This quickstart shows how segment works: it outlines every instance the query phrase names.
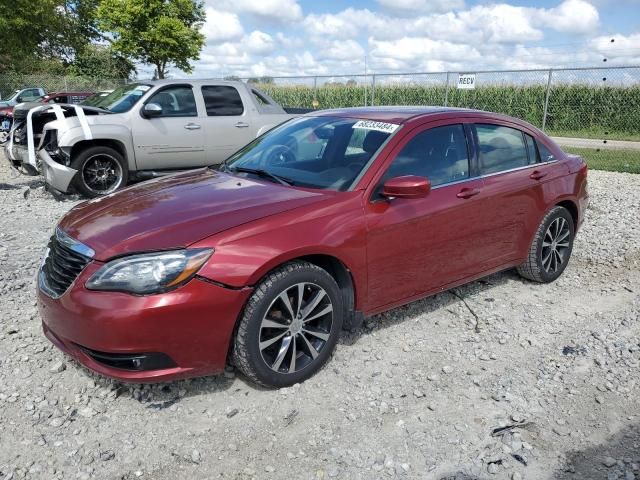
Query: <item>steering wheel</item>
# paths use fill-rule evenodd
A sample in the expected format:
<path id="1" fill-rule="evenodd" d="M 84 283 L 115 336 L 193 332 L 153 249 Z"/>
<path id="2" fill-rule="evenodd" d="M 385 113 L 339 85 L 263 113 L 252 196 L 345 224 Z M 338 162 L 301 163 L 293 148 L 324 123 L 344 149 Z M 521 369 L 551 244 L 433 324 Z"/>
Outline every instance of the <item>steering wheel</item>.
<path id="1" fill-rule="evenodd" d="M 267 150 L 264 154 L 261 162 L 263 166 L 276 165 L 282 165 L 288 163 L 294 162 L 296 158 L 295 152 L 289 147 L 285 145 L 274 145 Z"/>

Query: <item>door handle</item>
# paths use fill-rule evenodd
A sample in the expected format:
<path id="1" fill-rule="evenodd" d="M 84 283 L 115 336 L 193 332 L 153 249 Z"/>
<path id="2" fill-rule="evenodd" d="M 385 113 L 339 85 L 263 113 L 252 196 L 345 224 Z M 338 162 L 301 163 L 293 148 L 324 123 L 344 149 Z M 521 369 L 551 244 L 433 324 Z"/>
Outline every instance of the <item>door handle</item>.
<path id="1" fill-rule="evenodd" d="M 189 124 L 184 125 L 184 128 L 188 130 L 196 130 L 201 128 L 201 126 L 197 124 L 191 123 L 187 123 Z"/>
<path id="2" fill-rule="evenodd" d="M 459 192 L 455 195 L 459 198 L 463 199 L 467 199 L 472 197 L 480 193 L 480 190 L 475 188 L 464 188 Z"/>
<path id="3" fill-rule="evenodd" d="M 539 180 L 543 178 L 548 174 L 537 170 L 535 170 L 532 174 L 531 172 L 530 178 L 535 180 Z"/>
<path id="4" fill-rule="evenodd" d="M 249 127 L 249 124 L 244 122 L 237 122 L 234 126 L 237 128 L 245 128 Z"/>

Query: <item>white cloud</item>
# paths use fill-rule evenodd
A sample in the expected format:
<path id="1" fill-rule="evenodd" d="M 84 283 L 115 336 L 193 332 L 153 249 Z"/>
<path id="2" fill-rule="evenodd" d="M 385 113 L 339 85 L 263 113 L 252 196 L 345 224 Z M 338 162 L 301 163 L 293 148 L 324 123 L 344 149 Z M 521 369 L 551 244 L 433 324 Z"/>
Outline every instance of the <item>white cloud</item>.
<path id="1" fill-rule="evenodd" d="M 540 26 L 545 25 L 559 32 L 584 34 L 596 31 L 599 23 L 599 17 L 598 10 L 590 3 L 583 0 L 566 0 L 558 6 L 547 10 L 542 10 L 537 12 L 537 21 Z"/>
<path id="2" fill-rule="evenodd" d="M 213 43 L 240 38 L 244 32 L 243 28 L 237 15 L 233 13 L 219 11 L 211 7 L 207 7 L 205 11 L 206 13 L 206 21 L 202 29 L 202 31 L 206 38 L 207 43 Z"/>
<path id="3" fill-rule="evenodd" d="M 274 51 L 275 49 L 275 42 L 272 36 L 264 32 L 256 30 L 252 32 L 241 41 L 242 45 L 246 48 L 249 53 L 265 55 Z"/>
<path id="4" fill-rule="evenodd" d="M 249 14 L 274 23 L 289 23 L 301 20 L 303 16 L 302 9 L 296 0 L 222 0 L 215 3 L 220 9 L 237 13 Z"/>
<path id="5" fill-rule="evenodd" d="M 378 4 L 384 7 L 398 12 L 402 14 L 409 14 L 413 15 L 417 12 L 443 12 L 462 9 L 465 5 L 464 0 L 376 0 Z"/>

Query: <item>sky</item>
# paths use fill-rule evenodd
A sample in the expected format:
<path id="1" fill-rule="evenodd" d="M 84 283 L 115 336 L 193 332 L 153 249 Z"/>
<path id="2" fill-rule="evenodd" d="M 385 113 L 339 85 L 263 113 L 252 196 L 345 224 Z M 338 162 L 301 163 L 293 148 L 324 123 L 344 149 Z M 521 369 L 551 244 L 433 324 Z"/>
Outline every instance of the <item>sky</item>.
<path id="1" fill-rule="evenodd" d="M 206 44 L 198 61 L 194 62 L 193 77 L 326 75 L 357 74 L 368 73 L 393 73 L 627 65 L 640 65 L 640 0 L 619 0 L 509 1 L 496 3 L 473 0 L 315 0 L 205 0 L 207 19 L 202 29 L 206 37 Z"/>

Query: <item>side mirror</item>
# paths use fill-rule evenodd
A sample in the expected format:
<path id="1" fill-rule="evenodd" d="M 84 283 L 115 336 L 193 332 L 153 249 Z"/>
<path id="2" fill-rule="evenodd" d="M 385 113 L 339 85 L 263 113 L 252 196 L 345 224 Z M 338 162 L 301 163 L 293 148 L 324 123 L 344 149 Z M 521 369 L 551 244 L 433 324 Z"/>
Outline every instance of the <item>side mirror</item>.
<path id="1" fill-rule="evenodd" d="M 18 96 L 16 100 L 16 102 L 20 103 L 23 102 L 23 96 Z"/>
<path id="2" fill-rule="evenodd" d="M 144 106 L 142 112 L 144 117 L 149 118 L 156 117 L 162 114 L 163 109 L 162 108 L 159 104 L 155 103 L 149 103 L 145 105 Z"/>
<path id="3" fill-rule="evenodd" d="M 431 183 L 427 178 L 418 176 L 408 175 L 388 179 L 383 186 L 382 196 L 389 198 L 404 198 L 409 199 L 422 198 L 428 195 L 431 189 Z"/>

